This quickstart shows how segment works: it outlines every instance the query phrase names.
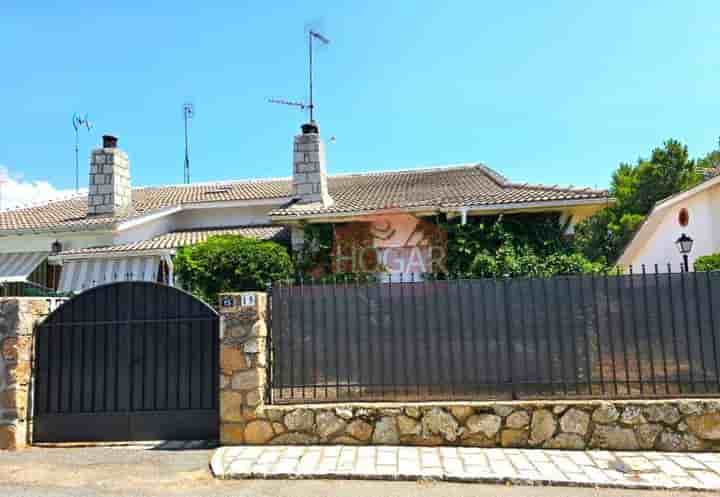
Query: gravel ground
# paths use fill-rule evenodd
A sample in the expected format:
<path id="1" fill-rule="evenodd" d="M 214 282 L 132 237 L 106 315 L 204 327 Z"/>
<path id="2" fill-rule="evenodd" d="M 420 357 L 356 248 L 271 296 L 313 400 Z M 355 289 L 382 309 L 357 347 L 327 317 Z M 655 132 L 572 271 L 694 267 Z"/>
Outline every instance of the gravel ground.
<path id="1" fill-rule="evenodd" d="M 143 446 L 120 447 L 36 448 L 15 452 L 0 452 L 0 496 L 17 497 L 53 496 L 72 497 L 96 497 L 117 496 L 148 497 L 152 496 L 317 497 L 340 495 L 350 497 L 393 497 L 421 495 L 431 497 L 554 497 L 627 496 L 654 497 L 687 496 L 688 492 L 660 492 L 558 487 L 530 487 L 420 482 L 343 481 L 307 480 L 303 481 L 263 480 L 220 481 L 213 478 L 209 470 L 209 461 L 213 450 L 159 450 Z M 707 496 L 718 494 L 691 492 L 692 496 Z"/>

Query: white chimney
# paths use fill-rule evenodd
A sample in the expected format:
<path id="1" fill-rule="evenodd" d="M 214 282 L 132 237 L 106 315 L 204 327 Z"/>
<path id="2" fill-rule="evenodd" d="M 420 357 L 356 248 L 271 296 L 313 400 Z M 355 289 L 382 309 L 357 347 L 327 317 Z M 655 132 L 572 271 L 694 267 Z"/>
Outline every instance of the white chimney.
<path id="1" fill-rule="evenodd" d="M 299 203 L 322 203 L 323 207 L 332 205 L 333 201 L 328 192 L 324 142 L 320 138 L 318 126 L 314 121 L 303 125 L 301 134 L 294 137 L 293 159 L 293 196 L 298 199 Z"/>
<path id="2" fill-rule="evenodd" d="M 110 135 L 103 135 L 103 147 L 92 151 L 89 179 L 88 206 L 88 216 L 103 216 L 124 217 L 132 211 L 132 202 L 129 165 L 127 153 L 117 148 L 117 138 Z"/>

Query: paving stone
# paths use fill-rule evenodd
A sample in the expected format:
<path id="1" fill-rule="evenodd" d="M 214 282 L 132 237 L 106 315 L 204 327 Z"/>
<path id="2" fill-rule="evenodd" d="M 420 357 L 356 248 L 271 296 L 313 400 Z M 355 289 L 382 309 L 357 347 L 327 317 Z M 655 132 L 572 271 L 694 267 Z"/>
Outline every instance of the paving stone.
<path id="1" fill-rule="evenodd" d="M 457 447 L 365 447 L 347 446 L 311 447 L 256 446 L 252 447 L 226 447 L 217 450 L 213 457 L 212 468 L 222 478 L 321 477 L 340 478 L 344 477 L 383 479 L 413 478 L 446 479 L 454 481 L 523 481 L 533 485 L 545 482 L 598 487 L 611 485 L 630 488 L 701 489 L 720 489 L 720 454 L 710 453 L 693 454 L 631 451 L 627 452 L 598 451 L 578 452 L 530 449 L 485 449 Z"/>

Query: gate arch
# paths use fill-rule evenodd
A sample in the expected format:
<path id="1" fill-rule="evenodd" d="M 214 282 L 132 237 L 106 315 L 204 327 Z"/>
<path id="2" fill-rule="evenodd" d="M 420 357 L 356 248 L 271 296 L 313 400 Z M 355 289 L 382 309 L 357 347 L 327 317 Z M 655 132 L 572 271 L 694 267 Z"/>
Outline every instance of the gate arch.
<path id="1" fill-rule="evenodd" d="M 55 310 L 37 329 L 35 348 L 36 360 L 33 441 L 38 442 L 169 440 L 210 440 L 218 438 L 218 345 L 219 317 L 214 309 L 188 293 L 173 287 L 150 282 L 126 281 L 97 286 L 74 297 Z"/>

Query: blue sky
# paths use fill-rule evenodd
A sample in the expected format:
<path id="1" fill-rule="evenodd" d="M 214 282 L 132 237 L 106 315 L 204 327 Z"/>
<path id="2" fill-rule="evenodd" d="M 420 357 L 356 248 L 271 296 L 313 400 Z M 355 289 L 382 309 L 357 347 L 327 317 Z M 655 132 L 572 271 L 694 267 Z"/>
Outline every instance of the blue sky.
<path id="1" fill-rule="evenodd" d="M 328 168 L 331 173 L 377 170 L 481 160 L 516 181 L 605 186 L 619 161 L 633 161 L 670 136 L 686 142 L 695 156 L 713 149 L 720 134 L 720 29 L 720 2 L 714 1 L 445 1 L 219 2 L 135 1 L 112 2 L 3 0 L 0 8 L 0 162 L 18 182 L 48 181 L 56 189 L 73 188 L 74 178 L 72 113 L 88 112 L 96 127 L 92 134 L 81 135 L 81 182 L 86 183 L 89 151 L 106 131 L 115 133 L 130 156 L 134 185 L 181 183 L 183 155 L 181 103 L 190 98 L 198 112 L 191 126 L 192 181 L 286 176 L 291 173 L 291 141 L 305 117 L 299 110 L 266 103 L 268 97 L 302 100 L 306 94 L 306 23 L 320 30 L 333 41 L 316 55 L 317 117 L 324 137 L 337 136 L 336 143 L 328 144 Z"/>

